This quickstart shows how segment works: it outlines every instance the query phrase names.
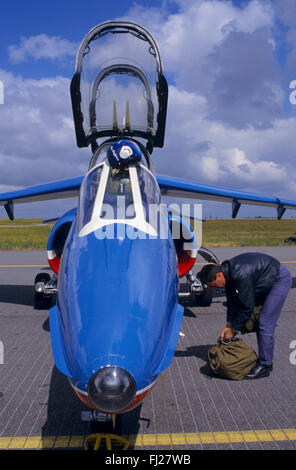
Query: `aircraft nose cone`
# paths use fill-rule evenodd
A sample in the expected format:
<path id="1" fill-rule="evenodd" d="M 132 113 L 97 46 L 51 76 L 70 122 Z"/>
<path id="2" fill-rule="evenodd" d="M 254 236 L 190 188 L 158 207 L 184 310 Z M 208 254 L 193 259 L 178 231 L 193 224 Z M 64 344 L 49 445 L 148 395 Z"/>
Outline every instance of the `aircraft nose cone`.
<path id="1" fill-rule="evenodd" d="M 88 385 L 88 394 L 91 401 L 99 410 L 111 413 L 116 413 L 126 408 L 132 401 L 136 393 L 136 384 L 132 375 L 122 368 L 114 366 L 110 366 L 101 369 L 95 372 L 90 379 Z"/>

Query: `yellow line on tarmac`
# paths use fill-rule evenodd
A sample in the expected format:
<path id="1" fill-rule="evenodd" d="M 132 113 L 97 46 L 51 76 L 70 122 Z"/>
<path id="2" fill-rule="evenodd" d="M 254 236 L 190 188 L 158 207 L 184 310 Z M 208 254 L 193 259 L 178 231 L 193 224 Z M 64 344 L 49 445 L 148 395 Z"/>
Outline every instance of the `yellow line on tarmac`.
<path id="1" fill-rule="evenodd" d="M 0 265 L 0 268 L 34 268 L 36 267 L 41 268 L 48 267 L 48 265 Z"/>
<path id="2" fill-rule="evenodd" d="M 123 436 L 125 439 L 129 440 L 134 447 L 157 446 L 171 446 L 184 445 L 188 446 L 195 445 L 235 443 L 262 442 L 296 441 L 296 428 L 290 428 L 288 429 L 270 429 L 237 431 L 215 432 L 185 433 L 142 434 Z M 34 436 L 0 437 L 0 449 L 40 449 L 83 448 L 85 440 L 87 436 L 79 435 L 71 436 L 64 435 L 62 436 Z"/>

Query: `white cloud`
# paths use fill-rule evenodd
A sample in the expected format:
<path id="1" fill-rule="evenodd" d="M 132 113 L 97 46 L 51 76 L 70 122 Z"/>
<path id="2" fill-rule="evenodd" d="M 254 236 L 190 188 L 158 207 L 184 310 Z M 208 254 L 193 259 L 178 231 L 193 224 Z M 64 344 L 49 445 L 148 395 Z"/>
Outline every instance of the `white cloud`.
<path id="1" fill-rule="evenodd" d="M 244 183 L 255 184 L 261 183 L 264 175 L 264 184 L 274 183 L 278 183 L 287 178 L 287 174 L 284 168 L 272 161 L 252 161 L 248 158 L 243 150 L 236 148 L 229 148 L 221 151 L 222 159 L 222 164 L 228 177 L 233 178 Z"/>
<path id="2" fill-rule="evenodd" d="M 222 179 L 226 176 L 226 174 L 222 169 L 218 158 L 210 155 L 213 152 L 208 152 L 199 159 L 199 164 L 200 170 L 202 174 L 209 182 L 214 183 Z"/>
<path id="3" fill-rule="evenodd" d="M 179 1 L 174 2 L 186 7 L 176 13 L 167 15 L 161 15 L 162 10 L 150 9 L 136 6 L 130 10 L 128 17 L 147 27 L 158 41 L 165 64 L 165 70 L 180 74 L 182 70 L 187 71 L 188 67 L 192 69 L 196 66 L 201 67 L 201 61 L 206 60 L 207 56 L 233 32 L 252 33 L 261 28 L 273 27 L 273 11 L 269 5 L 259 1 L 253 0 L 243 9 L 237 7 L 228 1 L 223 2 L 219 0 L 189 1 Z"/>
<path id="4" fill-rule="evenodd" d="M 252 0 L 243 10 L 235 9 L 234 15 L 236 18 L 237 30 L 247 33 L 252 33 L 259 29 L 267 27 L 272 27 L 274 22 L 274 12 L 270 3 L 257 0 Z"/>
<path id="5" fill-rule="evenodd" d="M 22 186 L 31 185 L 77 175 L 80 174 L 79 165 L 85 158 L 85 151 L 77 149 L 69 90 L 70 80 L 63 77 L 37 80 L 26 79 L 0 70 L 0 78 L 5 84 L 5 104 L 0 107 L 1 124 L 0 129 L 0 171 L 3 184 Z"/>
<path id="6" fill-rule="evenodd" d="M 39 34 L 39 35 L 28 37 L 21 37 L 20 41 L 20 45 L 11 45 L 8 49 L 10 59 L 16 63 L 32 59 L 55 59 L 67 56 L 73 56 L 76 54 L 77 44 L 65 39 L 55 36 L 49 36 L 46 34 Z"/>
<path id="7" fill-rule="evenodd" d="M 252 125 L 263 127 L 271 125 L 274 119 L 280 116 L 283 98 L 279 83 L 281 74 L 274 55 L 274 40 L 273 36 L 274 14 L 271 3 L 253 0 L 242 7 L 237 6 L 235 2 L 214 0 L 194 1 L 179 1 L 174 2 L 182 7 L 177 13 L 164 15 L 163 10 L 134 7 L 129 14 L 129 18 L 138 22 L 149 29 L 158 42 L 163 60 L 164 69 L 180 90 L 184 90 L 202 95 L 208 102 L 207 115 L 214 120 L 219 120 L 240 128 Z"/>
<path id="8" fill-rule="evenodd" d="M 295 133 L 296 123 L 296 118 L 276 120 L 272 127 L 261 129 L 250 127 L 246 129 L 238 129 L 214 120 L 207 119 L 205 115 L 207 104 L 200 96 L 181 91 L 174 87 L 170 87 L 170 103 L 167 129 L 164 150 L 157 151 L 156 166 L 160 173 L 169 173 L 174 176 L 225 186 L 291 198 L 296 196 L 295 177 L 294 146 L 291 137 Z"/>
<path id="9" fill-rule="evenodd" d="M 290 198 L 296 198 L 294 143 L 296 118 L 285 116 L 282 110 L 285 97 L 280 74 L 274 54 L 279 40 L 273 33 L 274 13 L 271 2 L 251 1 L 243 8 L 236 7 L 235 2 L 179 0 L 180 10 L 174 14 L 167 14 L 164 9 L 133 7 L 125 17 L 146 27 L 158 41 L 165 71 L 171 79 L 165 142 L 164 149 L 154 149 L 153 158 L 156 168 L 160 173 L 204 182 Z M 5 84 L 5 105 L 0 106 L 1 119 L 0 132 L 0 168 L 3 184 L 23 186 L 78 175 L 86 168 L 90 158 L 90 150 L 77 149 L 74 131 L 69 89 L 70 80 L 62 77 L 25 80 L 21 77 L 0 70 L 0 78 Z M 22 39 L 19 46 L 11 46 L 10 53 L 13 60 L 18 61 L 42 58 L 55 59 L 62 56 L 75 54 L 76 49 L 70 41 L 43 35 Z"/>

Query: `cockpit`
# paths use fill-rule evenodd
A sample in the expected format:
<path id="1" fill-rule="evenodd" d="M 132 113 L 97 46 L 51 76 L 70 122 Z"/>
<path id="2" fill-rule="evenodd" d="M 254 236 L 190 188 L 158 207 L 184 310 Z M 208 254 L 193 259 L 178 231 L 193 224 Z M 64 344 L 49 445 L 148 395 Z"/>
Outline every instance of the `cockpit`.
<path id="1" fill-rule="evenodd" d="M 80 237 L 84 236 L 98 229 L 118 223 L 126 224 L 136 230 L 151 236 L 157 236 L 158 230 L 158 211 L 161 197 L 158 184 L 154 175 L 144 163 L 138 163 L 119 168 L 112 168 L 109 163 L 107 157 L 100 162 L 94 165 L 86 175 L 81 186 L 78 211 L 78 232 Z"/>
<path id="2" fill-rule="evenodd" d="M 114 21 L 99 24 L 86 35 L 79 48 L 76 61 L 76 71 L 71 83 L 71 95 L 77 142 L 79 147 L 86 147 L 102 137 L 120 138 L 128 136 L 130 138 L 139 137 L 146 140 L 151 153 L 153 147 L 163 147 L 167 100 L 167 84 L 162 72 L 161 61 L 157 45 L 152 37 L 145 29 L 134 23 Z"/>
<path id="3" fill-rule="evenodd" d="M 79 48 L 76 59 L 76 70 L 71 82 L 71 96 L 76 137 L 78 148 L 91 146 L 93 154 L 88 171 L 81 186 L 78 213 L 78 232 L 81 237 L 97 230 L 121 223 L 140 232 L 155 236 L 158 232 L 158 221 L 160 202 L 160 192 L 149 157 L 155 147 L 162 147 L 164 142 L 168 88 L 162 69 L 158 46 L 148 31 L 134 23 L 122 21 L 108 21 L 93 28 L 84 38 Z M 116 165 L 116 154 L 113 160 L 106 156 L 111 147 L 122 141 L 129 141 L 130 151 L 135 156 L 125 166 L 125 158 L 129 158 L 122 149 L 120 165 Z M 142 159 L 143 154 L 147 164 Z"/>

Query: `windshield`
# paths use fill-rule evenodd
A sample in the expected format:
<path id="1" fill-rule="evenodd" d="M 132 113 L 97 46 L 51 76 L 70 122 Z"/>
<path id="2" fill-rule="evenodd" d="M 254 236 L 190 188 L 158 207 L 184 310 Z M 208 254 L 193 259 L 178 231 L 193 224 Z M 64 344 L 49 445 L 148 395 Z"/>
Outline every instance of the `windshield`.
<path id="1" fill-rule="evenodd" d="M 80 228 L 84 227 L 86 224 L 90 222 L 96 197 L 102 171 L 102 165 L 94 168 L 84 179 L 81 185 L 80 192 L 78 211 L 79 216 L 77 221 L 79 221 L 78 226 Z"/>
<path id="2" fill-rule="evenodd" d="M 132 165 L 126 168 L 119 169 L 112 169 L 106 160 L 88 173 L 82 183 L 79 202 L 79 211 L 78 230 L 81 236 L 85 235 L 103 226 L 113 224 L 117 222 L 129 224 L 142 231 L 156 235 L 157 231 L 155 215 L 157 212 L 160 201 L 160 192 L 158 184 L 153 174 L 143 165 Z"/>
<path id="3" fill-rule="evenodd" d="M 129 168 L 124 168 L 119 170 L 115 169 L 110 170 L 107 182 L 101 213 L 101 218 L 108 219 L 127 219 L 135 217 L 134 205 Z"/>
<path id="4" fill-rule="evenodd" d="M 141 165 L 138 170 L 139 182 L 142 201 L 143 206 L 145 211 L 146 220 L 150 219 L 149 212 L 151 216 L 151 211 L 154 207 L 153 206 L 158 208 L 161 199 L 159 187 L 157 182 L 155 178 L 148 169 Z"/>

